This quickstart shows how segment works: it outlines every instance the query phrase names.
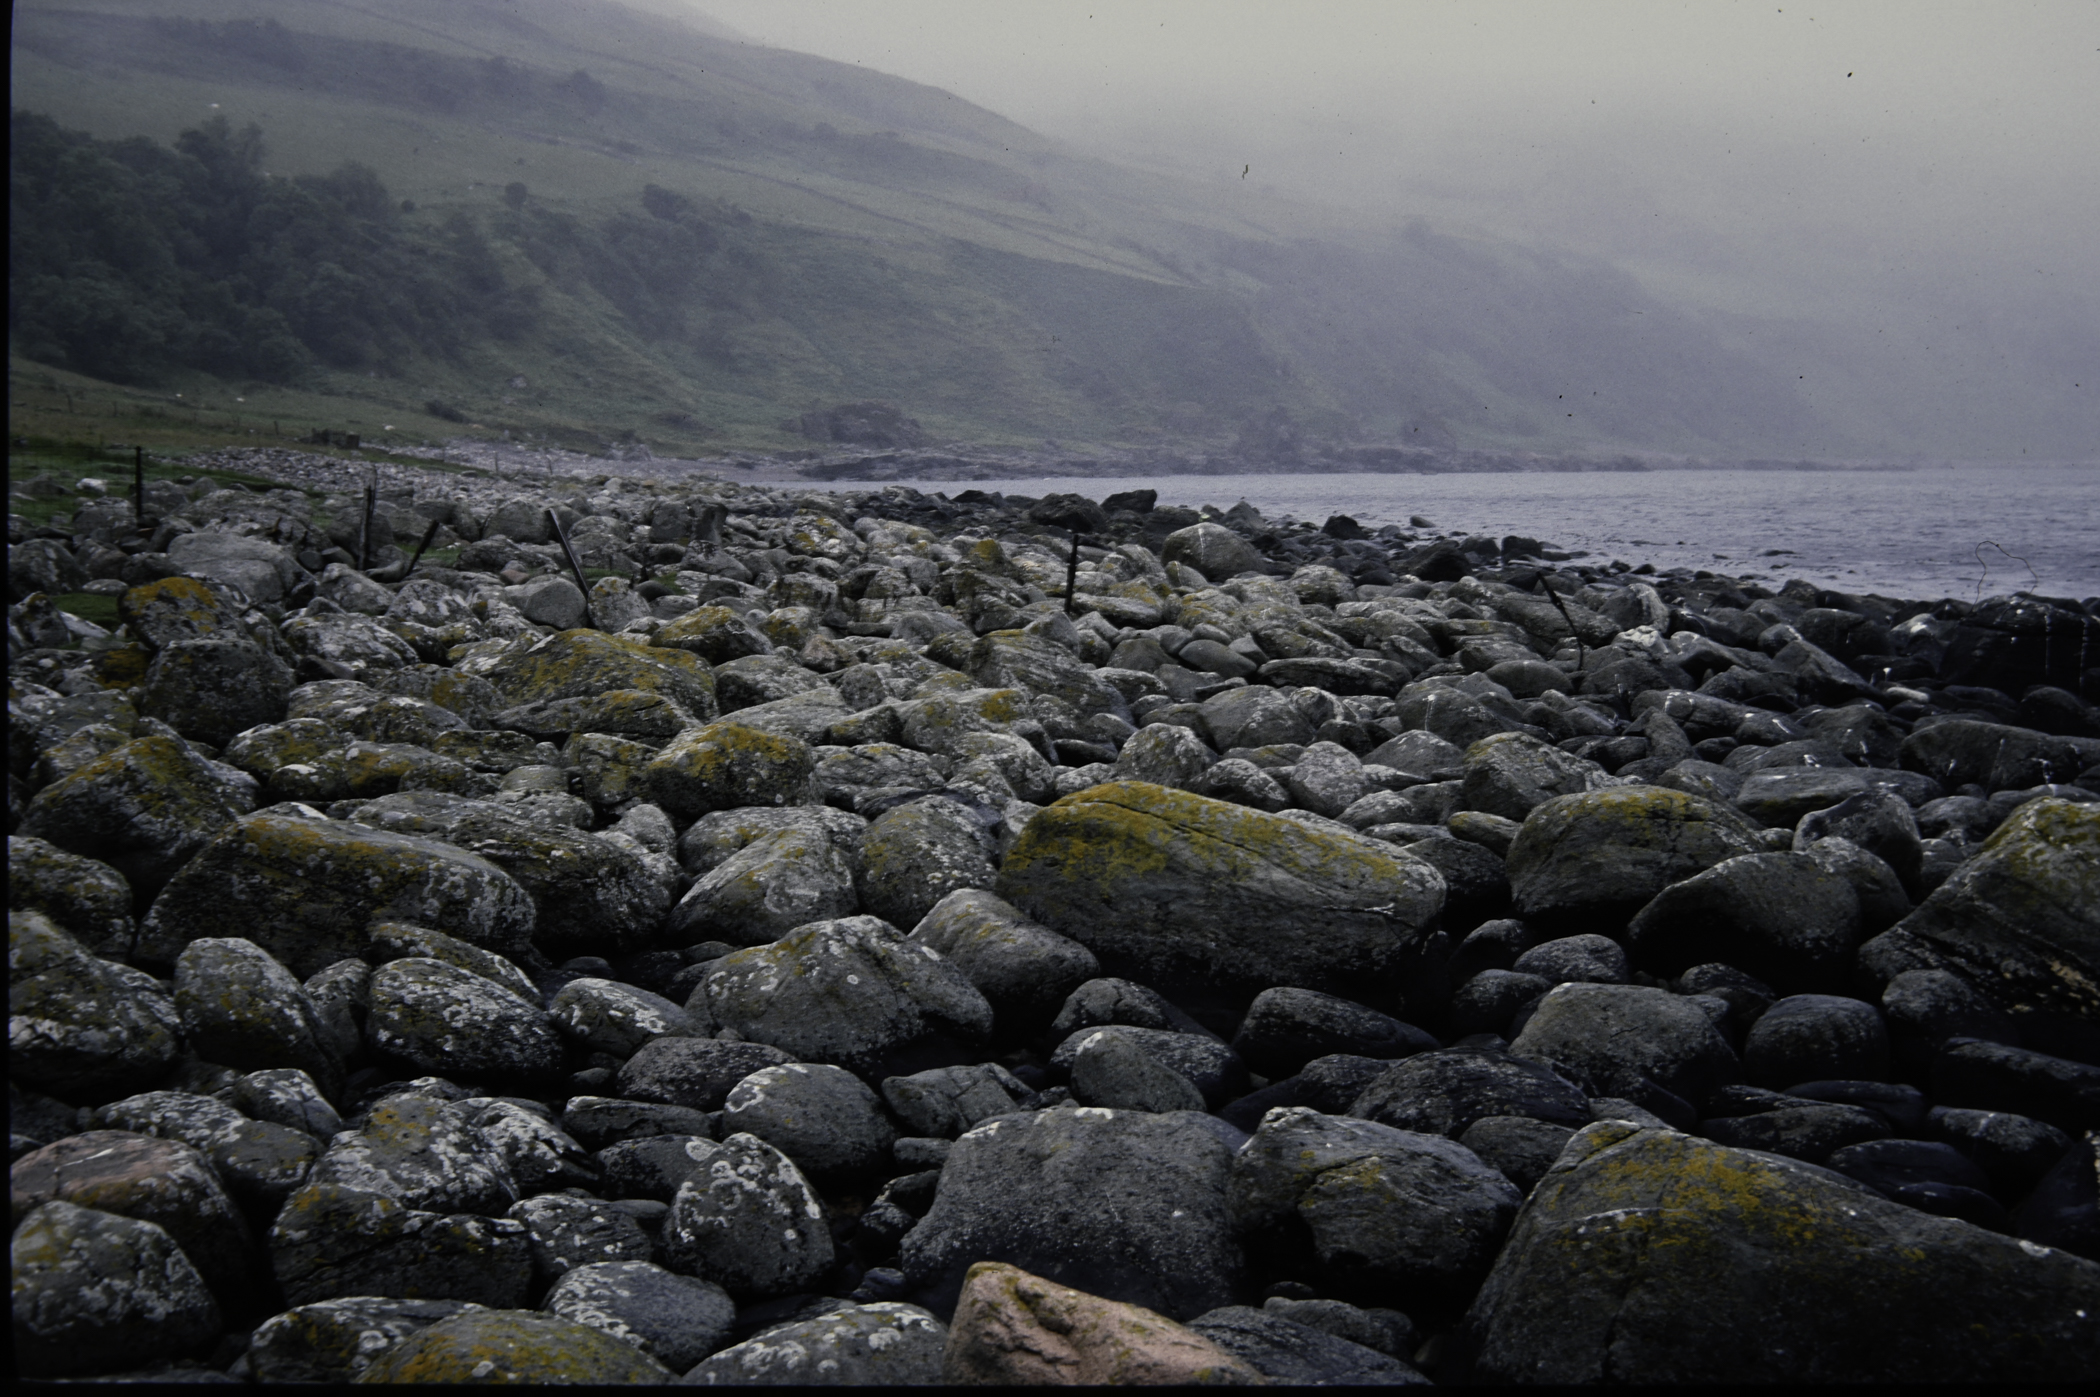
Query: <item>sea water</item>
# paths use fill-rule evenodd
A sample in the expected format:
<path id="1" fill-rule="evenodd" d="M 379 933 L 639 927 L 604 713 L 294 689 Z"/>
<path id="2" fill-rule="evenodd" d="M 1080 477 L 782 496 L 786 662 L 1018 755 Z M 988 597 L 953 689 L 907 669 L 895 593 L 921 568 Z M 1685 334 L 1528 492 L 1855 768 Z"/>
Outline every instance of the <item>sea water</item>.
<path id="1" fill-rule="evenodd" d="M 2088 598 L 2100 593 L 2100 466 L 2013 466 L 1868 471 L 1655 470 L 1623 473 L 1336 474 L 1051 478 L 967 482 L 906 482 L 929 492 L 972 488 L 1031 496 L 1070 491 L 1098 500 L 1118 491 L 1152 487 L 1163 504 L 1228 508 L 1243 498 L 1267 515 L 1321 522 L 1342 513 L 1371 528 L 1424 515 L 1440 533 L 1531 536 L 1591 562 L 1705 569 L 1779 586 L 1796 576 L 1839 591 L 1918 599 L 1990 597 L 2027 589 L 2051 596 Z"/>

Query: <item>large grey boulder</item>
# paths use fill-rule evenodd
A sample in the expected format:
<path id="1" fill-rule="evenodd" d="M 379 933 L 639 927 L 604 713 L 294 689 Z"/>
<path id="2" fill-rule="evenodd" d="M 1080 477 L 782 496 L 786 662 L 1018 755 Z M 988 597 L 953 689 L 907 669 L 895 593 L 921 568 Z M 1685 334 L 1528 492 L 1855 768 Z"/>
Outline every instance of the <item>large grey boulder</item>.
<path id="1" fill-rule="evenodd" d="M 1741 1079 L 1737 1057 L 1708 1014 L 1686 997 L 1639 985 L 1563 983 L 1547 993 L 1510 1047 L 1511 1054 L 1548 1063 L 1587 1080 L 1595 1096 L 1628 1099 L 1667 1119 L 1674 1114 L 1686 1128 L 1692 1123 L 1684 1108 L 1695 1108 L 1720 1087 Z M 1656 1087 L 1677 1100 L 1656 1099 Z"/>
<path id="2" fill-rule="evenodd" d="M 664 1222 L 661 1243 L 670 1268 L 715 1284 L 742 1300 L 764 1299 L 801 1290 L 830 1268 L 835 1253 L 823 1205 L 801 1172 L 786 1155 L 753 1135 L 741 1133 L 708 1148 L 698 1168 L 680 1186 Z"/>
<path id="3" fill-rule="evenodd" d="M 895 1301 L 860 1305 L 844 1303 L 814 1318 L 779 1325 L 710 1356 L 687 1372 L 681 1382 L 687 1385 L 744 1386 L 868 1386 L 914 1387 L 940 1384 L 948 1328 L 924 1309 Z"/>
<path id="4" fill-rule="evenodd" d="M 1515 914 L 1527 922 L 1562 932 L 1597 931 L 1609 935 L 1666 887 L 1732 857 L 1764 851 L 1756 826 L 1736 811 L 1696 796 L 1651 785 L 1558 796 L 1532 809 L 1511 845 L 1507 862 Z"/>
<path id="5" fill-rule="evenodd" d="M 38 912 L 9 913 L 9 1072 L 11 1080 L 34 1090 L 70 1099 L 104 1097 L 146 1088 L 165 1075 L 180 1050 L 181 1021 L 172 998 L 146 973 L 95 957 Z"/>
<path id="6" fill-rule="evenodd" d="M 1376 841 L 1145 783 L 1116 781 L 1059 800 L 1032 819 L 1002 865 L 996 888 L 1001 899 L 1095 952 L 1111 970 L 1156 986 L 1223 986 L 1250 994 L 1280 983 L 1345 993 L 1392 978 L 1405 955 L 1425 939 L 1443 901 L 1443 880 L 1433 869 Z"/>
<path id="7" fill-rule="evenodd" d="M 1590 1122 L 1589 1102 L 1581 1091 L 1546 1065 L 1495 1049 L 1464 1046 L 1417 1054 L 1372 1079 L 1349 1106 L 1346 1114 L 1408 1131 L 1437 1134 L 1456 1140 L 1481 1118 L 1512 1116 L 1577 1127 Z"/>
<path id="8" fill-rule="evenodd" d="M 1828 991 L 1845 983 L 1860 936 L 1859 898 L 1851 882 L 1802 853 L 1772 852 L 1732 857 L 1662 890 L 1628 924 L 1624 938 L 1637 963 L 1654 973 L 1672 977 L 1697 964 L 1721 961 L 1758 978 L 1784 993 Z"/>
<path id="9" fill-rule="evenodd" d="M 175 962 L 174 999 L 191 1049 L 208 1060 L 244 1070 L 284 1068 L 302 1070 L 332 1096 L 341 1087 L 342 1063 L 320 1011 L 299 982 L 279 961 L 244 938 L 208 938 L 190 943 Z"/>
<path id="10" fill-rule="evenodd" d="M 493 863 L 436 839 L 385 832 L 364 825 L 264 812 L 241 819 L 200 851 L 163 890 L 141 928 L 142 953 L 171 963 L 189 941 L 237 935 L 253 941 L 299 976 L 312 976 L 333 963 L 364 955 L 374 923 L 410 922 L 436 929 L 473 945 L 509 955 L 525 951 L 537 911 L 531 894 Z"/>
<path id="11" fill-rule="evenodd" d="M 1269 566 L 1258 550 L 1231 530 L 1209 520 L 1168 534 L 1162 545 L 1161 558 L 1166 564 L 1181 563 L 1193 568 L 1207 579 L 1222 582 L 1244 572 L 1266 573 Z"/>
<path id="12" fill-rule="evenodd" d="M 161 647 L 148 667 L 140 700 L 141 712 L 162 719 L 187 738 L 222 746 L 249 727 L 282 721 L 295 677 L 290 667 L 272 652 L 241 640 L 181 640 Z"/>
<path id="13" fill-rule="evenodd" d="M 935 950 L 978 989 L 992 1006 L 997 1026 L 1004 1035 L 1026 1033 L 1045 1026 L 1070 993 L 1099 974 L 1099 961 L 1086 947 L 1030 919 L 989 891 L 964 887 L 944 896 L 911 931 L 910 940 Z"/>
<path id="14" fill-rule="evenodd" d="M 33 1210 L 15 1229 L 12 1240 L 13 1284 L 11 1303 L 15 1360 L 19 1377 L 58 1378 L 116 1371 L 193 1354 L 210 1343 L 220 1330 L 221 1312 L 205 1282 L 174 1240 L 158 1224 L 55 1200 Z"/>
<path id="15" fill-rule="evenodd" d="M 640 1259 L 590 1263 L 566 1271 L 549 1291 L 540 1309 L 621 1339 L 680 1373 L 725 1344 L 735 1316 L 735 1304 L 721 1287 L 696 1278 L 678 1275 Z"/>
<path id="16" fill-rule="evenodd" d="M 206 760 L 178 738 L 149 735 L 123 744 L 44 787 L 29 803 L 18 830 L 70 852 L 97 859 L 118 870 L 140 896 L 153 896 L 197 853 L 255 807 L 255 787 L 240 774 Z"/>
<path id="17" fill-rule="evenodd" d="M 721 1128 L 725 1133 L 743 1132 L 758 1137 L 788 1156 L 809 1176 L 829 1183 L 863 1178 L 888 1163 L 890 1148 L 897 1136 L 875 1091 L 844 1068 L 818 1063 L 796 1063 L 760 1068 L 731 1089 L 724 1101 Z"/>
<path id="18" fill-rule="evenodd" d="M 1476 1282 L 1484 1275 L 1523 1198 L 1516 1188 L 1466 1147 L 1448 1138 L 1295 1107 L 1272 1110 L 1233 1161 L 1228 1199 L 1234 1228 L 1253 1252 L 1269 1252 L 1282 1268 L 1319 1278 L 1323 1288 L 1398 1298 L 1412 1304 Z"/>
<path id="19" fill-rule="evenodd" d="M 367 1034 L 373 1046 L 400 1057 L 428 1073 L 457 1072 L 491 1075 L 512 1081 L 545 1078 L 559 1071 L 564 1058 L 562 1041 L 547 1013 L 492 981 L 435 958 L 403 958 L 383 966 L 372 976 Z"/>
<path id="20" fill-rule="evenodd" d="M 1502 732 L 1478 740 L 1465 751 L 1462 796 L 1463 808 L 1521 821 L 1537 807 L 1553 797 L 1609 788 L 1616 784 L 1599 765 L 1563 751 L 1526 733 Z"/>
<path id="21" fill-rule="evenodd" d="M 920 1303 L 937 1315 L 952 1313 L 968 1269 L 979 1261 L 1007 1261 L 1033 1274 L 1099 1296 L 1187 1319 L 1237 1299 L 1243 1258 L 1228 1225 L 1226 1194 L 1231 1152 L 1205 1117 L 1187 1112 L 1161 1114 L 1063 1107 L 987 1120 L 959 1138 L 948 1157 L 931 1211 L 904 1239 L 900 1266 Z"/>
<path id="22" fill-rule="evenodd" d="M 990 1034 L 993 1010 L 981 994 L 936 952 L 875 917 L 859 916 L 810 924 L 772 944 L 734 952 L 713 963 L 696 995 L 714 1021 L 753 1042 L 771 1044 L 805 1061 L 833 1063 L 870 1079 L 961 1060 Z"/>
<path id="23" fill-rule="evenodd" d="M 2044 798 L 2022 805 L 1960 869 L 1896 926 L 1860 948 L 1860 968 L 1877 984 L 1911 969 L 1945 969 L 1964 976 L 2015 1017 L 2091 1023 L 2100 1016 L 2100 807 Z"/>
<path id="24" fill-rule="evenodd" d="M 1819 1168 L 1623 1122 L 1601 1122 L 1580 1132 L 1528 1202 L 1472 1308 L 1468 1322 L 1479 1343 L 1473 1381 L 1593 1383 L 2076 1381 L 2100 1356 L 2100 1265 L 1908 1208 Z"/>
<path id="25" fill-rule="evenodd" d="M 882 813 L 869 827 L 859 881 L 861 904 L 872 914 L 901 927 L 917 926 L 943 898 L 960 889 L 992 887 L 997 877 L 985 829 L 968 808 L 951 799 L 935 796 L 912 801 Z"/>

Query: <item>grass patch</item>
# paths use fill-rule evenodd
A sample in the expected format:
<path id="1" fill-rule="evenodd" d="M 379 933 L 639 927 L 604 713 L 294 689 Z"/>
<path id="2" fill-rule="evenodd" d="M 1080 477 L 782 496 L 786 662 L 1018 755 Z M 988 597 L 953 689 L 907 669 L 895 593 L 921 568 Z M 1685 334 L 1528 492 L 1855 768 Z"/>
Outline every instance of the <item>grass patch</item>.
<path id="1" fill-rule="evenodd" d="M 91 593 L 70 593 L 54 597 L 54 604 L 61 610 L 113 632 L 120 623 L 117 597 Z"/>

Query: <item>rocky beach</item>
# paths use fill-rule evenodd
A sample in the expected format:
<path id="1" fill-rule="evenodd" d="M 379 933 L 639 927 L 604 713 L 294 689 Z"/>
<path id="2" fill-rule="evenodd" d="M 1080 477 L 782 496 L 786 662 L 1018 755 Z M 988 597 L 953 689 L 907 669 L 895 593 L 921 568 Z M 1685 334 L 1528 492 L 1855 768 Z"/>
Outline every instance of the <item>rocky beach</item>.
<path id="1" fill-rule="evenodd" d="M 662 478 L 645 462 L 528 478 L 258 449 L 190 458 L 278 485 L 35 479 L 15 490 L 62 512 L 9 515 L 10 1138 L 14 1343 L 18 1376 L 216 1383 L 1249 1384 L 2074 1381 L 2100 1361 L 2100 600 L 1895 598 L 1581 557 L 1553 540 L 1163 506 L 1150 491 L 1033 497 L 873 482 Z"/>

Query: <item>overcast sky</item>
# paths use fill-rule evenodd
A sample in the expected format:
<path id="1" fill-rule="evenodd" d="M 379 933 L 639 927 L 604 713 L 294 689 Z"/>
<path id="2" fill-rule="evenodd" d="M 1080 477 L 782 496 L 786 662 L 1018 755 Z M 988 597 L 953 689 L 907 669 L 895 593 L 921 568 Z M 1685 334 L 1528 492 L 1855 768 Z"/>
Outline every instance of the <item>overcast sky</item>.
<path id="1" fill-rule="evenodd" d="M 2100 296 L 2100 4 L 2092 0 L 1887 1 L 1811 4 L 1574 0 L 1545 3 L 1421 0 L 697 0 L 693 7 L 759 42 L 853 62 L 941 87 L 1053 136 L 1117 157 L 1319 197 L 1395 223 L 1415 215 L 1607 253 L 1651 276 L 1740 309 L 1800 309 L 1912 285 L 1968 285 L 1992 295 Z"/>

